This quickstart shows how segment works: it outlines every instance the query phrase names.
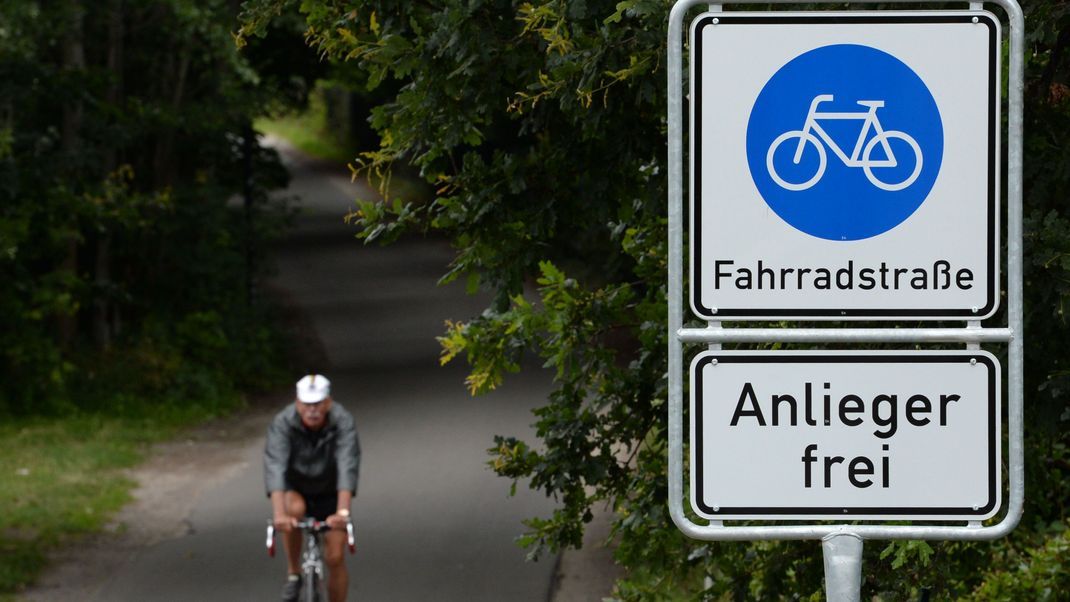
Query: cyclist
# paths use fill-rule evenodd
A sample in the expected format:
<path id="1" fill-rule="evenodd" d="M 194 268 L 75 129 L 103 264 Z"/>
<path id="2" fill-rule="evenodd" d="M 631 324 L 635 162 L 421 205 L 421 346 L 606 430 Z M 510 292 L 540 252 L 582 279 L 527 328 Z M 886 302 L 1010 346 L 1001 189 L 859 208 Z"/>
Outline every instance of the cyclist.
<path id="1" fill-rule="evenodd" d="M 301 585 L 300 567 L 301 545 L 300 532 L 293 526 L 306 515 L 325 522 L 333 529 L 324 534 L 324 559 L 328 569 L 328 594 L 331 602 L 345 602 L 348 584 L 348 574 L 344 563 L 345 527 L 349 520 L 351 499 L 356 493 L 361 453 L 354 420 L 351 414 L 331 398 L 329 380 L 322 375 L 311 374 L 297 381 L 295 402 L 277 414 L 268 428 L 264 454 L 265 486 L 271 502 L 275 527 L 282 532 L 287 558 L 288 578 L 281 597 L 287 601 L 296 601 Z"/>

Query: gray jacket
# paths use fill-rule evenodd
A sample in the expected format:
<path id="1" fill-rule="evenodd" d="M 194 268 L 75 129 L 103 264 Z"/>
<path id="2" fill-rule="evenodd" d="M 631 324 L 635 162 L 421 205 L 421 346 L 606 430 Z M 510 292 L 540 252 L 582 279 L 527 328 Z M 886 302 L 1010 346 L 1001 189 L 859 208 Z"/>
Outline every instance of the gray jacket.
<path id="1" fill-rule="evenodd" d="M 336 402 L 332 402 L 324 427 L 318 431 L 312 431 L 304 427 L 296 410 L 292 405 L 277 414 L 268 429 L 264 455 L 265 488 L 268 494 L 277 490 L 295 490 L 306 495 L 332 494 L 340 490 L 348 490 L 356 494 L 361 452 L 354 419 L 351 414 Z"/>

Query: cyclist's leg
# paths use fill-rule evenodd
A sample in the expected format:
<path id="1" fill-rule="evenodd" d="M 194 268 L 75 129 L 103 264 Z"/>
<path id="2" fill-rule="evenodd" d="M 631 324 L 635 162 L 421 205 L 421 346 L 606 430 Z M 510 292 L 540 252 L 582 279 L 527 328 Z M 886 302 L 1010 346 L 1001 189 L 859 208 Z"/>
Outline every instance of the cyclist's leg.
<path id="1" fill-rule="evenodd" d="M 324 560 L 328 570 L 328 590 L 330 602 L 345 602 L 348 587 L 348 576 L 344 554 L 347 538 L 346 531 L 333 530 L 324 533 Z"/>
<path id="2" fill-rule="evenodd" d="M 301 570 L 300 561 L 302 542 L 302 533 L 295 529 L 283 534 L 284 547 L 287 555 L 287 572 L 292 575 L 299 574 Z M 285 508 L 288 515 L 299 520 L 304 518 L 306 510 L 305 498 L 298 491 L 289 490 L 285 492 Z"/>

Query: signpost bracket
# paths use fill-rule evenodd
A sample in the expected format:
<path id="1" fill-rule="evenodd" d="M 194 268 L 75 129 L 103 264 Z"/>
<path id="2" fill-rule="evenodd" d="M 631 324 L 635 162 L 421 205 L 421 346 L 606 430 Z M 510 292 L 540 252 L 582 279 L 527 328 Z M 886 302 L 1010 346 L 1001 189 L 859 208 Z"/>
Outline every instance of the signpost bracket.
<path id="1" fill-rule="evenodd" d="M 721 350 L 722 346 L 721 341 L 712 341 L 712 340 L 708 342 L 708 346 L 709 350 L 713 351 L 717 351 Z M 721 329 L 721 323 L 718 321 L 713 321 L 709 322 L 706 331 L 717 331 Z"/>
<path id="2" fill-rule="evenodd" d="M 825 575 L 826 597 L 828 602 L 859 602 L 861 593 L 861 574 L 863 539 L 857 534 L 845 532 L 837 532 L 822 538 L 822 545 Z"/>
<path id="3" fill-rule="evenodd" d="M 982 329 L 981 322 L 978 320 L 972 320 L 967 322 L 967 331 L 977 331 Z M 966 343 L 966 348 L 969 350 L 980 350 L 980 343 L 977 341 L 971 341 Z"/>
<path id="4" fill-rule="evenodd" d="M 777 342 L 806 343 L 956 343 L 1006 343 L 1014 340 L 1014 331 L 1009 328 L 792 328 L 722 328 L 719 322 L 710 322 L 707 328 L 681 328 L 676 331 L 677 339 L 684 343 L 754 343 Z"/>

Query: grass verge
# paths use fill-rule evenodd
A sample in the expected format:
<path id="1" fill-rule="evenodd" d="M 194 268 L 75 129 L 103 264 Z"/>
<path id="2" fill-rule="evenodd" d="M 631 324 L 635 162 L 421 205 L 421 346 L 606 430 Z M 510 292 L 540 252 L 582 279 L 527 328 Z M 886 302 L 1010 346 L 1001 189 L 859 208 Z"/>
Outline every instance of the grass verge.
<path id="1" fill-rule="evenodd" d="M 205 409 L 195 404 L 185 407 L 168 404 L 154 409 L 151 416 L 125 417 L 97 414 L 77 414 L 60 418 L 26 418 L 4 419 L 0 430 L 0 506 L 6 510 L 0 516 L 0 600 L 12 600 L 15 594 L 34 581 L 46 565 L 49 552 L 86 534 L 100 531 L 121 507 L 129 501 L 135 483 L 125 476 L 124 469 L 134 466 L 142 459 L 150 444 L 171 437 L 181 428 L 205 420 Z M 215 407 L 237 407 L 241 401 L 237 396 Z"/>
<path id="2" fill-rule="evenodd" d="M 328 123 L 323 87 L 319 86 L 309 95 L 309 106 L 304 112 L 273 117 L 263 117 L 254 121 L 254 127 L 257 131 L 283 139 L 305 154 L 324 160 L 337 163 L 341 166 L 354 164 L 360 152 L 355 144 L 348 144 L 341 140 L 336 132 L 332 132 Z M 385 182 L 374 174 L 360 175 L 366 180 L 369 187 L 388 199 L 399 198 L 406 201 L 427 202 L 433 197 L 433 189 L 408 169 L 401 167 Z"/>
<path id="3" fill-rule="evenodd" d="M 358 149 L 339 140 L 338 136 L 328 130 L 327 113 L 322 87 L 317 87 L 309 97 L 309 106 L 304 112 L 268 118 L 260 118 L 254 121 L 254 128 L 258 131 L 283 138 L 303 152 L 311 156 L 345 165 L 354 161 L 358 154 Z"/>

